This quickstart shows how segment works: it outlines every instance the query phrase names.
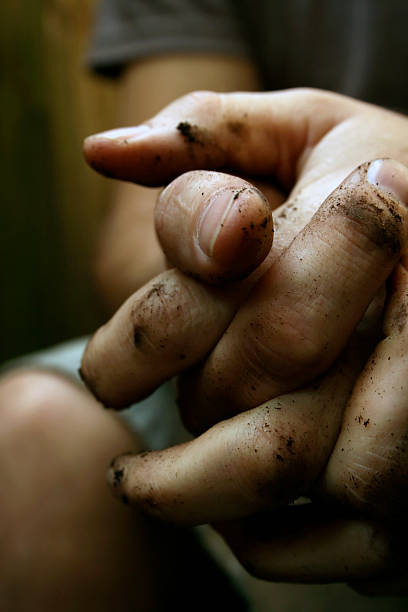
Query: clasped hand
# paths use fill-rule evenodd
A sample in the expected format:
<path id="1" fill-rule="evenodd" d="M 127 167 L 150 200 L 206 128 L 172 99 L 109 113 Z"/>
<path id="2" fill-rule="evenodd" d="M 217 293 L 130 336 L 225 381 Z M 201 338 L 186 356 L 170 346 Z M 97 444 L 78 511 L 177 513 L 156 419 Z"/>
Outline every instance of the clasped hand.
<path id="1" fill-rule="evenodd" d="M 215 94 L 201 91 L 178 100 L 142 126 L 117 130 L 91 137 L 85 142 L 85 155 L 92 166 L 104 174 L 147 185 L 169 184 L 161 194 L 154 214 L 159 240 L 172 267 L 134 294 L 93 337 L 84 356 L 81 373 L 94 394 L 109 407 L 120 408 L 141 399 L 166 380 L 179 374 L 180 409 L 187 428 L 198 436 L 192 441 L 163 451 L 118 457 L 110 471 L 113 490 L 159 518 L 184 524 L 214 523 L 243 564 L 254 574 L 267 579 L 306 582 L 352 581 L 363 590 L 383 585 L 389 590 L 403 580 L 404 570 L 395 536 L 407 511 L 408 361 L 408 274 L 405 257 L 408 239 L 408 120 L 403 116 L 341 96 L 309 89 L 264 94 Z M 308 496 L 312 503 L 291 505 L 299 496 Z M 269 204 L 262 193 L 271 194 Z"/>

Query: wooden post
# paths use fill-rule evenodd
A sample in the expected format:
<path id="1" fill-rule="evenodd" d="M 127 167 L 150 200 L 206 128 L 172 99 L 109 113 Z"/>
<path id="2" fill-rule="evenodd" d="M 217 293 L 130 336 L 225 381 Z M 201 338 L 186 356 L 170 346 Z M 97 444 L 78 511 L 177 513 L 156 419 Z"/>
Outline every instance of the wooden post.
<path id="1" fill-rule="evenodd" d="M 1 166 L 3 217 L 0 226 L 1 289 L 0 312 L 0 360 L 76 335 L 91 332 L 102 320 L 101 309 L 95 294 L 90 273 L 91 259 L 96 234 L 109 197 L 109 182 L 87 168 L 82 156 L 82 140 L 88 134 L 114 126 L 115 86 L 90 74 L 84 63 L 95 0 L 2 0 L 0 10 L 0 32 L 4 63 L 0 85 L 2 104 L 2 145 L 4 161 Z"/>

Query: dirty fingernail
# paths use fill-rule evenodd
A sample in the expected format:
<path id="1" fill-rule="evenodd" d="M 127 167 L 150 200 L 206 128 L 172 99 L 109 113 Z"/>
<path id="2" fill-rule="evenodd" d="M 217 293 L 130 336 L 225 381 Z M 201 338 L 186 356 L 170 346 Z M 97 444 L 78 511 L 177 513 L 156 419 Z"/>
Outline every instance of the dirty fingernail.
<path id="1" fill-rule="evenodd" d="M 206 255 L 212 257 L 214 252 L 214 248 L 218 238 L 225 227 L 232 222 L 236 214 L 239 214 L 239 208 L 240 204 L 239 199 L 240 194 L 247 189 L 243 189 L 232 191 L 230 189 L 220 191 L 213 196 L 203 213 L 198 229 L 198 237 L 199 245 Z"/>
<path id="2" fill-rule="evenodd" d="M 372 162 L 368 168 L 366 177 L 368 181 L 377 188 L 402 202 L 403 204 L 408 205 L 408 167 L 398 161 L 390 159 L 379 159 Z"/>

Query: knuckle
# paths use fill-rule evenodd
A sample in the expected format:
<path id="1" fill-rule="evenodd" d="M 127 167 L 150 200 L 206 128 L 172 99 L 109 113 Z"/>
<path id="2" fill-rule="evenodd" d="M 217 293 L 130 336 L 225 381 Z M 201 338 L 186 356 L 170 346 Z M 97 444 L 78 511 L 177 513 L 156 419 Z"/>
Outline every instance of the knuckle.
<path id="1" fill-rule="evenodd" d="M 176 277 L 168 273 L 165 278 L 156 281 L 143 294 L 132 307 L 130 315 L 133 333 L 133 341 L 136 348 L 147 354 L 152 354 L 168 352 L 173 353 L 179 351 L 179 340 L 188 335 L 188 331 L 194 323 L 189 313 L 198 310 L 200 306 L 197 302 L 195 294 L 188 290 L 188 285 L 183 283 L 180 275 Z"/>
<path id="2" fill-rule="evenodd" d="M 332 92 L 325 90 L 317 88 L 309 87 L 297 87 L 289 90 L 293 95 L 297 96 L 301 99 L 302 103 L 307 103 L 313 106 L 326 106 L 332 102 L 335 102 L 339 100 L 339 96 Z"/>
<path id="3" fill-rule="evenodd" d="M 327 344 L 321 334 L 315 321 L 307 321 L 305 317 L 301 328 L 292 326 L 287 322 L 289 318 L 286 313 L 285 320 L 265 324 L 261 323 L 250 323 L 250 327 L 247 333 L 242 334 L 242 347 L 241 357 L 248 368 L 263 377 L 267 375 L 272 379 L 286 382 L 289 380 L 296 384 L 298 377 L 304 379 L 319 370 L 319 366 L 323 361 L 328 348 Z"/>
<path id="4" fill-rule="evenodd" d="M 215 108 L 219 103 L 220 98 L 220 94 L 207 90 L 196 90 L 189 93 L 182 98 L 183 104 L 187 109 L 194 112 L 199 114 L 199 116 L 202 112 L 204 117 Z"/>
<path id="5" fill-rule="evenodd" d="M 292 334 L 287 338 L 283 338 L 283 342 L 288 344 L 290 348 L 288 361 L 290 370 L 296 372 L 303 378 L 304 376 L 309 377 L 320 370 L 326 353 L 328 348 L 328 343 L 319 331 L 316 324 L 311 324 L 311 326 L 302 330 L 296 330 L 294 337 Z"/>
<path id="6" fill-rule="evenodd" d="M 327 95 L 328 92 L 315 88 L 311 87 L 305 87 L 307 86 L 303 87 L 295 87 L 290 89 L 289 92 L 290 92 L 303 98 L 312 99 L 313 99 L 319 96 L 326 95 Z"/>
<path id="7" fill-rule="evenodd" d="M 242 489 L 246 491 L 250 505 L 255 508 L 263 507 L 276 508 L 277 504 L 286 504 L 299 497 L 320 470 L 325 459 L 319 457 L 309 451 L 316 445 L 317 437 L 310 424 L 304 422 L 304 417 L 294 416 L 290 422 L 276 416 L 276 410 L 284 412 L 286 406 L 295 406 L 291 403 L 285 403 L 284 397 L 269 402 L 252 414 L 247 442 L 249 451 L 245 459 L 245 470 L 236 475 L 243 481 Z"/>
<path id="8" fill-rule="evenodd" d="M 357 100 L 351 98 L 347 98 L 335 92 L 323 89 L 311 87 L 299 87 L 288 90 L 294 95 L 299 97 L 299 103 L 306 104 L 312 108 L 321 115 L 321 121 L 330 116 L 331 109 L 338 111 L 335 115 L 329 118 L 329 125 L 335 120 L 340 121 L 341 117 L 347 117 L 353 114 L 364 104 Z"/>
<path id="9" fill-rule="evenodd" d="M 248 470 L 248 474 L 253 476 L 248 485 L 248 494 L 252 493 L 255 507 L 265 507 L 276 508 L 277 503 L 282 504 L 287 504 L 300 497 L 305 488 L 305 484 L 311 481 L 312 469 L 305 460 L 301 460 L 303 456 L 299 452 L 296 456 L 293 450 L 288 448 L 286 440 L 279 440 L 271 452 L 266 454 L 265 461 L 265 473 L 260 474 L 258 469 Z M 294 440 L 289 437 L 288 441 Z"/>
<path id="10" fill-rule="evenodd" d="M 110 407 L 119 408 L 127 406 L 151 393 L 161 383 L 194 363 L 212 344 L 212 340 L 219 330 L 215 324 L 213 301 L 206 288 L 192 281 L 174 268 L 157 277 L 127 301 L 109 323 L 99 330 L 89 344 L 82 361 L 81 373 L 88 387 L 98 399 Z"/>
<path id="11" fill-rule="evenodd" d="M 207 104 L 216 102 L 219 98 L 219 94 L 209 90 L 196 90 L 187 95 L 187 98 L 190 98 L 193 103 L 199 106 L 202 106 L 204 110 L 207 108 Z"/>

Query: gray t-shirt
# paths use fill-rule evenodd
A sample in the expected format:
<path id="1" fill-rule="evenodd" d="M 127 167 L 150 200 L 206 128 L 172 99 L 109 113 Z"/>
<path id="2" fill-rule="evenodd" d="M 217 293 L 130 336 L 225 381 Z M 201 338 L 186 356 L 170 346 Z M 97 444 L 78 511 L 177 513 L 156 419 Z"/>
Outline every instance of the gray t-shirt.
<path id="1" fill-rule="evenodd" d="M 278 89 L 303 86 L 316 87 L 335 91 L 390 108 L 408 112 L 408 89 L 406 83 L 408 72 L 408 46 L 407 42 L 408 0 L 158 0 L 102 0 L 97 17 L 89 57 L 90 65 L 98 72 L 116 76 L 127 62 L 151 55 L 172 52 L 212 52 L 253 58 L 259 68 L 264 89 Z"/>

